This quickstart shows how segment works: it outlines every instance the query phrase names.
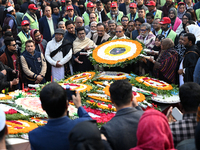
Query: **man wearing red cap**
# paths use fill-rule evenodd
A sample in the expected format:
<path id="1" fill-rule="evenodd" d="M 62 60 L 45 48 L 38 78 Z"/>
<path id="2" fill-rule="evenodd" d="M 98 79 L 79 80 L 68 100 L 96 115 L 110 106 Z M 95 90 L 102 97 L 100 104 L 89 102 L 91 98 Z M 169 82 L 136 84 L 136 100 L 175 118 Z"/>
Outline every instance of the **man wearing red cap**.
<path id="1" fill-rule="evenodd" d="M 162 17 L 162 11 L 158 10 L 157 11 L 156 4 L 154 1 L 150 1 L 146 4 L 148 8 L 148 11 L 145 13 L 149 13 L 149 12 L 153 13 L 154 17 L 155 20 L 157 18 L 161 19 Z"/>
<path id="2" fill-rule="evenodd" d="M 178 37 L 176 33 L 177 32 L 175 32 L 172 30 L 170 28 L 171 21 L 169 17 L 163 17 L 163 18 L 159 23 L 161 24 L 161 28 L 163 30 L 158 32 L 160 33 L 157 34 L 161 34 L 165 36 L 165 38 L 169 38 L 172 39 L 172 40 L 176 46 L 178 43 Z"/>
<path id="3" fill-rule="evenodd" d="M 108 14 L 107 12 L 107 16 L 111 19 L 109 20 L 115 20 L 113 21 L 117 22 L 118 25 L 121 25 L 121 19 L 123 16 L 123 12 L 119 11 L 118 8 L 117 2 L 112 2 L 110 6 L 111 8 L 111 10 Z"/>
<path id="4" fill-rule="evenodd" d="M 38 9 L 35 4 L 31 4 L 28 6 L 28 10 L 23 17 L 22 20 L 26 20 L 30 22 L 30 28 L 33 29 L 39 29 L 39 26 L 36 14 L 35 14 L 37 9 Z"/>
<path id="5" fill-rule="evenodd" d="M 89 25 L 90 21 L 89 18 L 89 14 L 93 12 L 94 13 L 95 12 L 94 5 L 92 2 L 88 2 L 90 3 L 87 3 L 87 9 L 82 16 L 82 17 L 84 20 L 84 24 L 85 26 Z M 97 14 L 96 13 L 97 17 L 97 24 L 98 22 L 98 18 L 99 18 Z"/>
<path id="6" fill-rule="evenodd" d="M 129 21 L 132 20 L 134 21 L 136 18 L 137 5 L 134 3 L 132 3 L 129 5 L 130 9 L 130 13 L 127 14 L 127 16 L 129 19 Z"/>
<path id="7" fill-rule="evenodd" d="M 25 42 L 30 39 L 32 39 L 30 35 L 30 30 L 29 32 L 30 26 L 29 27 L 30 23 L 26 20 L 23 20 L 21 23 L 22 31 L 19 32 L 17 36 L 16 42 L 18 46 L 21 51 L 21 53 L 25 51 Z"/>
<path id="8" fill-rule="evenodd" d="M 74 13 L 74 9 L 72 5 L 68 6 L 67 6 L 66 10 L 67 14 L 63 19 L 64 22 L 69 21 L 67 20 L 75 21 L 76 17 L 77 17 Z"/>

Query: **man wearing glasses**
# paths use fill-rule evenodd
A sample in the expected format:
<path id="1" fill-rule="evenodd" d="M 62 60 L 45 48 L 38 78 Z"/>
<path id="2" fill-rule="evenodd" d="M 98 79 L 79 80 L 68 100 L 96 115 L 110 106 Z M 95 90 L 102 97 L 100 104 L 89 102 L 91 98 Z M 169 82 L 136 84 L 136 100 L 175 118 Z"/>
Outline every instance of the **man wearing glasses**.
<path id="1" fill-rule="evenodd" d="M 126 36 L 132 39 L 132 34 L 131 34 L 134 29 L 135 29 L 134 22 L 133 20 L 132 20 L 128 22 L 128 27 L 126 32 L 125 33 Z"/>
<path id="2" fill-rule="evenodd" d="M 129 6 L 130 8 L 130 12 L 131 13 L 127 14 L 127 16 L 129 19 L 129 21 L 132 20 L 134 21 L 135 20 L 137 15 L 136 16 L 137 6 L 135 3 L 131 3 Z"/>
<path id="3" fill-rule="evenodd" d="M 136 29 L 132 31 L 132 38 L 134 41 L 137 37 L 138 35 L 139 37 L 140 31 L 140 27 L 144 22 L 145 24 L 145 20 L 142 18 L 137 18 L 135 21 L 135 27 Z"/>
<path id="4" fill-rule="evenodd" d="M 130 38 L 126 37 L 124 33 L 125 33 L 125 32 L 123 28 L 123 26 L 119 25 L 116 27 L 116 34 L 112 39 L 112 40 L 119 39 L 128 39 Z"/>
<path id="5" fill-rule="evenodd" d="M 127 28 L 128 28 L 128 24 L 129 20 L 127 16 L 123 16 L 121 20 L 121 23 L 123 27 L 125 32 L 126 32 Z"/>

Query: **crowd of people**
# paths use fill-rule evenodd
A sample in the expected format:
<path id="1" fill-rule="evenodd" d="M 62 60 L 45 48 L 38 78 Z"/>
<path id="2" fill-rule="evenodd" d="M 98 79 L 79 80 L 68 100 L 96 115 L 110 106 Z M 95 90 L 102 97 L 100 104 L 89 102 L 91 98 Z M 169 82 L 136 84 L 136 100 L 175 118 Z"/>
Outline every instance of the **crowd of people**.
<path id="1" fill-rule="evenodd" d="M 173 2 L 172 0 L 167 0 L 166 2 L 153 0 L 149 1 L 137 0 L 136 1 L 126 0 L 113 1 L 109 0 L 95 0 L 89 1 L 79 0 L 33 1 L 25 0 L 22 2 L 14 0 L 2 0 L 0 8 L 1 15 L 0 20 L 1 29 L 0 48 L 1 78 L 3 76 L 2 83 L 0 90 L 6 87 L 12 90 L 22 88 L 28 84 L 33 84 L 44 83 L 48 81 L 59 81 L 68 75 L 72 75 L 76 72 L 95 70 L 106 71 L 110 70 L 123 71 L 128 73 L 132 72 L 138 75 L 143 75 L 148 74 L 159 79 L 167 82 L 176 84 L 180 86 L 186 82 L 193 82 L 200 83 L 199 72 L 200 61 L 198 62 L 200 54 L 199 45 L 200 47 L 200 24 L 199 20 L 200 12 L 200 2 L 190 0 Z M 110 68 L 94 66 L 87 57 L 92 49 L 105 42 L 117 39 L 124 39 L 137 40 L 143 44 L 148 57 L 143 57 L 135 64 L 128 65 L 124 68 L 120 67 Z"/>
<path id="2" fill-rule="evenodd" d="M 0 45 L 0 91 L 5 88 L 9 88 L 9 90 L 22 89 L 29 84 L 42 84 L 48 81 L 59 81 L 63 79 L 68 75 L 72 75 L 76 72 L 81 72 L 93 70 L 110 70 L 123 71 L 128 73 L 132 72 L 138 75 L 143 75 L 148 74 L 154 77 L 167 82 L 176 84 L 180 86 L 179 94 L 183 119 L 179 121 L 170 120 L 171 112 L 171 108 L 166 118 L 162 113 L 155 110 L 143 111 L 138 105 L 132 93 L 131 86 L 128 82 L 123 80 L 114 82 L 110 87 L 111 99 L 117 111 L 116 116 L 110 121 L 101 127 L 100 132 L 95 123 L 81 105 L 81 101 L 79 93 L 73 97 L 73 101 L 78 110 L 79 119 L 75 120 L 71 120 L 66 116 L 68 106 L 64 89 L 54 82 L 44 87 L 40 93 L 40 97 L 43 109 L 47 112 L 49 119 L 47 125 L 38 128 L 29 133 L 29 138 L 32 149 L 69 149 L 78 150 L 91 149 L 101 150 L 105 149 L 112 150 L 126 150 L 131 149 L 135 150 L 144 149 L 160 150 L 176 148 L 182 150 L 188 146 L 192 149 L 200 149 L 199 141 L 200 131 L 200 125 L 197 120 L 197 108 L 200 102 L 200 75 L 200 1 L 192 0 L 181 0 L 176 1 L 170 0 L 119 0 L 115 1 L 109 0 L 48 0 L 0 0 L 0 27 L 1 32 Z M 143 57 L 135 64 L 130 64 L 124 68 L 120 67 L 110 68 L 94 66 L 88 58 L 88 54 L 99 45 L 107 41 L 115 40 L 122 39 L 137 40 L 145 45 L 144 50 L 149 57 Z M 0 111 L 0 148 L 5 146 L 4 142 L 7 131 L 5 124 L 5 115 Z"/>

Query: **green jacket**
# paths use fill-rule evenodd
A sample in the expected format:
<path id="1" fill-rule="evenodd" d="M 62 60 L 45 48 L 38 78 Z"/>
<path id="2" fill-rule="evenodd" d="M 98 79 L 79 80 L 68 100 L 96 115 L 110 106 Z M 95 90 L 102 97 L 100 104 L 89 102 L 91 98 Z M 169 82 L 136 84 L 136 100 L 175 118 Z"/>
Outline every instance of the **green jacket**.
<path id="1" fill-rule="evenodd" d="M 38 29 L 39 31 L 39 26 L 37 18 L 37 16 L 35 20 L 27 13 L 26 12 L 22 19 L 23 20 L 26 15 L 30 22 L 30 28 L 33 29 Z"/>
<path id="2" fill-rule="evenodd" d="M 82 16 L 84 20 L 84 26 L 89 25 L 90 21 L 89 18 L 89 14 L 86 12 L 84 12 L 84 14 Z M 97 21 L 96 19 L 97 23 L 99 22 L 98 19 L 99 18 L 97 13 L 96 12 L 97 17 Z"/>
<path id="3" fill-rule="evenodd" d="M 154 20 L 158 18 L 161 19 L 162 17 L 162 11 L 157 9 L 156 12 L 155 17 L 154 15 Z M 146 14 L 150 12 L 148 11 L 147 9 Z"/>
<path id="4" fill-rule="evenodd" d="M 168 38 L 172 39 L 173 42 L 175 42 L 175 39 L 177 35 L 176 32 L 175 32 L 172 30 L 170 30 L 166 38 Z M 160 30 L 159 29 L 158 34 L 162 34 L 162 32 L 164 31 Z"/>
<path id="5" fill-rule="evenodd" d="M 20 37 L 21 43 L 21 53 L 25 51 L 25 42 L 28 40 L 27 38 L 21 30 L 18 34 L 19 39 Z M 31 37 L 29 39 L 33 39 Z"/>
<path id="6" fill-rule="evenodd" d="M 119 11 L 119 15 L 117 17 L 117 21 L 116 21 L 118 25 L 121 25 L 121 19 L 123 16 L 123 12 Z M 112 19 L 112 17 L 110 12 L 108 13 L 107 14 L 108 17 L 111 21 Z"/>

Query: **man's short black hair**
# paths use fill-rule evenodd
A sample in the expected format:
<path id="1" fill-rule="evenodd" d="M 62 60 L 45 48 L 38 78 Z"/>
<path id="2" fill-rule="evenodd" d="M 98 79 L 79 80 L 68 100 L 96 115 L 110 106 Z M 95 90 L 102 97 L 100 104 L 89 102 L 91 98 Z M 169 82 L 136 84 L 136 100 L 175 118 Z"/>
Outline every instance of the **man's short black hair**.
<path id="1" fill-rule="evenodd" d="M 121 18 L 121 22 L 123 18 L 127 18 L 129 20 L 128 16 L 124 16 Z"/>
<path id="2" fill-rule="evenodd" d="M 77 33 L 83 30 L 85 31 L 85 29 L 82 25 L 82 27 L 77 28 Z"/>
<path id="3" fill-rule="evenodd" d="M 4 36 L 6 37 L 4 38 L 9 37 L 13 36 L 13 35 L 11 31 L 6 31 Z"/>
<path id="4" fill-rule="evenodd" d="M 2 0 L 2 4 L 6 4 L 7 0 Z"/>
<path id="5" fill-rule="evenodd" d="M 103 3 L 107 5 L 108 2 L 112 2 L 112 0 L 107 0 Z"/>
<path id="6" fill-rule="evenodd" d="M 136 22 L 137 21 L 143 24 L 144 22 L 145 24 L 145 20 L 144 19 L 140 17 L 141 18 L 138 18 L 134 21 Z"/>
<path id="7" fill-rule="evenodd" d="M 75 25 L 73 24 L 75 23 L 71 20 L 67 21 L 66 20 L 65 25 L 66 27 L 71 24 Z"/>
<path id="8" fill-rule="evenodd" d="M 45 110 L 49 117 L 54 118 L 58 118 L 62 116 L 67 108 L 66 109 L 67 97 L 66 92 L 58 83 L 54 82 L 47 85 L 41 90 L 40 94 L 40 98 L 42 106 L 43 109 Z"/>
<path id="9" fill-rule="evenodd" d="M 99 26 L 103 26 L 105 30 L 105 28 L 106 28 L 104 24 L 103 23 L 99 23 L 98 22 L 97 27 Z"/>
<path id="10" fill-rule="evenodd" d="M 192 82 L 188 82 L 184 84 L 179 88 L 179 92 L 180 102 L 181 103 L 184 110 L 184 111 L 189 112 L 193 112 L 197 111 L 197 109 L 200 103 L 200 85 L 196 83 Z"/>
<path id="11" fill-rule="evenodd" d="M 137 9 L 139 10 L 137 11 L 142 10 L 144 10 L 145 14 L 146 13 L 145 9 L 142 7 Z"/>
<path id="12" fill-rule="evenodd" d="M 2 33 L 6 31 L 8 30 L 6 29 L 11 29 L 9 25 L 4 25 L 2 28 Z"/>
<path id="13" fill-rule="evenodd" d="M 16 12 L 20 10 L 20 5 L 18 4 L 16 4 L 15 7 Z"/>
<path id="14" fill-rule="evenodd" d="M 33 43 L 35 46 L 35 42 L 34 41 L 30 39 L 29 41 L 28 39 L 25 43 L 26 46 L 28 43 Z"/>
<path id="15" fill-rule="evenodd" d="M 4 42 L 6 46 L 10 45 L 12 41 L 14 41 L 16 40 L 12 37 L 6 37 L 4 40 Z"/>
<path id="16" fill-rule="evenodd" d="M 130 23 L 135 23 L 133 22 L 135 21 L 131 20 L 127 23 L 129 24 Z"/>
<path id="17" fill-rule="evenodd" d="M 112 100 L 118 107 L 123 106 L 130 103 L 132 99 L 132 85 L 126 80 L 118 80 L 111 84 L 110 89 L 109 87 L 110 95 Z"/>
<path id="18" fill-rule="evenodd" d="M 190 42 L 191 40 L 193 45 L 194 45 L 196 40 L 196 38 L 194 34 L 190 33 L 187 33 L 183 36 L 186 37 L 187 37 Z"/>
<path id="19" fill-rule="evenodd" d="M 152 18 L 150 19 L 154 19 L 154 17 L 153 13 L 150 12 L 146 14 L 146 17 L 149 16 Z"/>
<path id="20" fill-rule="evenodd" d="M 97 5 L 103 3 L 99 0 L 96 2 Z"/>

